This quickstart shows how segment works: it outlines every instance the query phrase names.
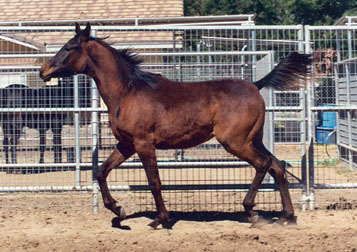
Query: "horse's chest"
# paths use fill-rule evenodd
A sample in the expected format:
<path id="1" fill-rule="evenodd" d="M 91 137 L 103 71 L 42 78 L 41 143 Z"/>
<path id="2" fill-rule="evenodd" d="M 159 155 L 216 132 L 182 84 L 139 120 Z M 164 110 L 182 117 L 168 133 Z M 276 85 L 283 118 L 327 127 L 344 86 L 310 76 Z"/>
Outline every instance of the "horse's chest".
<path id="1" fill-rule="evenodd" d="M 116 116 L 110 115 L 109 118 L 109 123 L 113 134 L 118 141 L 123 142 L 132 141 L 134 132 L 132 131 L 130 127 L 127 127 L 131 124 L 128 122 L 126 124 L 125 120 L 120 117 L 119 114 L 114 115 Z"/>
<path id="2" fill-rule="evenodd" d="M 118 120 L 117 116 L 112 116 L 114 115 L 109 114 L 109 125 L 111 128 L 113 134 L 117 140 L 121 141 L 123 138 L 124 133 L 122 131 L 118 125 Z"/>
<path id="3" fill-rule="evenodd" d="M 125 137 L 127 135 L 126 132 L 117 127 L 116 128 L 114 123 L 110 123 L 111 129 L 113 134 L 117 140 L 122 141 Z M 115 126 L 112 126 L 113 125 Z"/>

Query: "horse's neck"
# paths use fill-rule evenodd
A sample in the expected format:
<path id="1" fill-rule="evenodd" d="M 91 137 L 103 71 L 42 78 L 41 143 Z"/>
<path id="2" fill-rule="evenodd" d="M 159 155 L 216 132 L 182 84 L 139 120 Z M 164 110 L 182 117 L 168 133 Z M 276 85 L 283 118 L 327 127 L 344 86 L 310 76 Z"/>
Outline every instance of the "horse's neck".
<path id="1" fill-rule="evenodd" d="M 125 82 L 123 76 L 125 73 L 118 68 L 116 63 L 115 56 L 107 49 L 103 47 L 102 49 L 103 51 L 102 53 L 98 52 L 96 54 L 97 58 L 95 60 L 96 64 L 91 67 L 93 71 L 93 77 L 95 81 L 100 94 L 104 102 L 107 106 L 109 110 L 115 111 L 119 100 L 125 95 L 128 89 L 128 85 Z M 92 56 L 95 57 L 95 55 Z"/>

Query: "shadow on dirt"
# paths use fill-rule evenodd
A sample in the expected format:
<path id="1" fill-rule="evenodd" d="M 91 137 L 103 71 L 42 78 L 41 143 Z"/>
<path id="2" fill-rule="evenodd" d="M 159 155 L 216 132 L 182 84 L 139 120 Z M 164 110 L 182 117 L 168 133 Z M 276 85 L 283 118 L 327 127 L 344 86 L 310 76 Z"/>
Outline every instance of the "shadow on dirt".
<path id="1" fill-rule="evenodd" d="M 169 222 L 163 227 L 168 229 L 172 229 L 175 224 L 180 221 L 191 221 L 202 222 L 225 221 L 236 221 L 242 223 L 251 223 L 248 221 L 248 217 L 245 212 L 226 212 L 206 211 L 190 212 L 171 211 L 169 214 L 170 218 Z M 268 222 L 272 223 L 279 218 L 282 214 L 281 212 L 271 211 L 257 211 L 260 217 L 261 217 Z M 130 215 L 125 219 L 132 219 L 136 218 L 145 217 L 154 220 L 157 212 L 149 211 L 145 212 L 141 212 Z M 112 227 L 113 227 L 125 230 L 130 230 L 130 226 L 121 226 L 121 219 L 117 217 L 112 219 Z"/>

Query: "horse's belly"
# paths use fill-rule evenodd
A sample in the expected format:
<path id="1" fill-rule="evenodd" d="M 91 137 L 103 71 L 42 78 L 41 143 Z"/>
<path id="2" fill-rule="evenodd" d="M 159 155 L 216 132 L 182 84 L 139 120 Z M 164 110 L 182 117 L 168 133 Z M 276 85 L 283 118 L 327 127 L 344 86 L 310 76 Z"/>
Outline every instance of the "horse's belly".
<path id="1" fill-rule="evenodd" d="M 204 142 L 205 142 L 214 137 L 214 136 L 211 130 L 202 130 L 204 131 L 185 133 L 187 134 L 173 135 L 167 135 L 164 137 L 160 137 L 156 138 L 156 142 L 155 145 L 157 149 L 175 149 L 180 148 L 180 149 L 193 147 Z"/>

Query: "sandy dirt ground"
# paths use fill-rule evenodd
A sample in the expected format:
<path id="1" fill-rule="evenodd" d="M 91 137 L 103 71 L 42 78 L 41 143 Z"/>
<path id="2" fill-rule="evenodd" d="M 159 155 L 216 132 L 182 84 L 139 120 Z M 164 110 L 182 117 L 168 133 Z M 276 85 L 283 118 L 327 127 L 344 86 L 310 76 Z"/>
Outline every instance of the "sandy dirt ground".
<path id="1" fill-rule="evenodd" d="M 111 212 L 101 208 L 98 214 L 90 213 L 92 201 L 91 194 L 71 194 L 67 197 L 62 194 L 56 195 L 38 194 L 0 194 L 0 252 L 14 251 L 19 252 L 27 251 L 100 252 L 143 251 L 173 252 L 208 251 L 227 252 L 231 251 L 258 252 L 288 251 L 321 252 L 357 252 L 357 212 L 356 191 L 351 189 L 342 191 L 324 190 L 317 190 L 316 200 L 319 209 L 313 211 L 301 212 L 301 191 L 291 191 L 298 222 L 296 226 L 280 226 L 276 224 L 269 224 L 253 228 L 242 212 L 234 213 L 235 209 L 231 205 L 240 206 L 245 193 L 233 192 L 224 192 L 219 194 L 202 192 L 202 196 L 185 193 L 176 194 L 172 193 L 166 195 L 167 205 L 172 201 L 186 209 L 170 212 L 170 229 L 153 230 L 146 226 L 154 217 L 153 212 L 144 212 L 136 204 L 151 204 L 146 194 L 132 196 L 114 195 L 121 199 L 128 212 L 128 218 L 119 225 Z M 165 184 L 186 182 L 193 183 L 214 183 L 218 182 L 231 183 L 251 181 L 253 169 L 239 168 L 235 174 L 226 169 L 201 169 L 196 169 L 171 173 L 164 169 L 161 174 Z M 0 178 L 0 186 L 59 186 L 74 183 L 74 172 L 66 171 L 35 174 L 9 174 L 2 172 Z M 357 173 L 344 169 L 343 163 L 333 164 L 325 162 L 317 165 L 316 179 L 323 178 L 320 183 L 355 183 Z M 109 183 L 145 183 L 146 179 L 142 170 L 124 171 L 125 173 L 113 172 L 109 178 Z M 258 202 L 272 203 L 281 201 L 277 192 L 271 192 L 268 196 L 257 194 L 257 209 L 265 209 Z M 82 171 L 81 184 L 91 184 L 91 171 Z M 216 212 L 204 212 L 200 206 L 211 205 L 224 205 Z M 280 213 L 270 212 L 259 212 L 273 223 Z M 289 155 L 281 157 L 288 160 L 301 150 L 297 147 Z M 299 169 L 294 168 L 290 171 L 299 177 Z M 320 159 L 324 161 L 326 157 L 321 155 Z M 186 178 L 196 178 L 192 182 Z"/>
<path id="2" fill-rule="evenodd" d="M 54 210 L 40 211 L 30 213 L 16 212 L 10 213 L 0 209 L 0 251 L 61 251 L 65 252 L 74 251 L 160 251 L 164 252 L 175 251 L 243 251 L 247 252 L 284 251 L 313 251 L 320 252 L 335 251 L 357 252 L 357 210 L 322 210 L 303 212 L 297 211 L 298 225 L 294 226 L 280 226 L 276 224 L 268 224 L 258 228 L 248 223 L 243 213 L 225 213 L 203 212 L 193 213 L 171 212 L 171 229 L 163 229 L 153 230 L 146 226 L 154 216 L 149 212 L 137 213 L 129 216 L 120 226 L 112 226 L 114 216 L 109 211 L 102 209 L 99 214 L 72 210 L 58 211 Z M 272 219 L 273 213 L 262 212 L 267 218 Z"/>

